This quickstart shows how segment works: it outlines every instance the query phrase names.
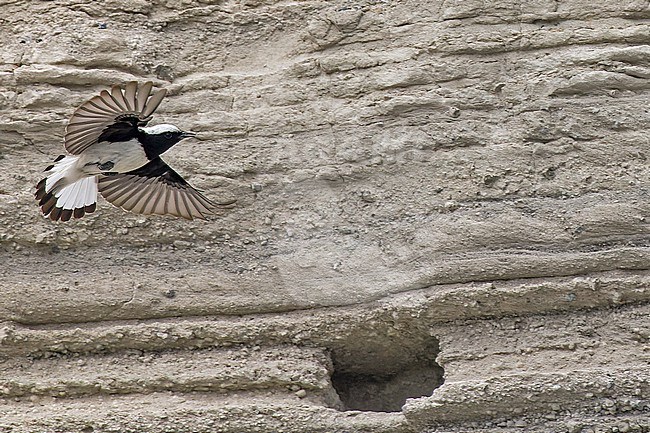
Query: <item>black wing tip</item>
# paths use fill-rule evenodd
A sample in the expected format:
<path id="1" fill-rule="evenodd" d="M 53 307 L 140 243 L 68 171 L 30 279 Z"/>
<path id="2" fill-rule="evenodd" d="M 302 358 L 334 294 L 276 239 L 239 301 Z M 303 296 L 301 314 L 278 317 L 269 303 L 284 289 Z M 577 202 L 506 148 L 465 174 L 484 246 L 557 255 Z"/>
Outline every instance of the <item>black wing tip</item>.
<path id="1" fill-rule="evenodd" d="M 49 216 L 50 220 L 55 221 L 59 220 L 61 216 L 63 209 L 58 207 L 55 207 L 50 211 Z"/>
<path id="2" fill-rule="evenodd" d="M 73 214 L 73 210 L 71 209 L 63 209 L 61 213 L 61 221 L 65 222 L 68 221 L 69 221 Z"/>
<path id="3" fill-rule="evenodd" d="M 37 201 L 43 215 L 53 221 L 61 220 L 63 222 L 69 221 L 73 217 L 76 219 L 82 218 L 86 214 L 93 213 L 96 209 L 96 203 L 78 208 L 72 209 L 64 209 L 56 206 L 57 199 L 51 192 L 45 193 L 45 183 L 46 179 L 42 179 L 36 186 L 35 198 Z"/>
<path id="4" fill-rule="evenodd" d="M 53 200 L 46 202 L 42 207 L 42 211 L 43 215 L 53 221 L 58 221 L 67 222 L 72 218 L 79 219 L 88 214 L 94 212 L 96 208 L 96 204 L 73 209 L 65 209 L 55 206 L 56 202 L 56 198 L 52 197 Z"/>
<path id="5" fill-rule="evenodd" d="M 59 155 L 52 161 L 55 163 L 60 161 L 66 156 L 62 154 L 60 155 Z M 55 165 L 53 164 L 51 164 L 45 168 L 43 172 L 47 172 L 53 169 Z M 43 179 L 43 183 L 45 180 L 46 179 Z M 39 184 L 40 186 L 40 181 Z"/>
<path id="6" fill-rule="evenodd" d="M 44 178 L 40 181 L 39 181 L 35 187 L 36 190 L 35 195 L 35 199 L 40 201 L 44 198 L 46 194 L 45 191 L 46 179 L 48 178 Z"/>
<path id="7" fill-rule="evenodd" d="M 46 199 L 42 200 L 39 204 L 41 207 L 42 212 L 44 216 L 47 216 L 54 208 L 56 203 L 56 199 L 52 196 L 50 196 Z"/>

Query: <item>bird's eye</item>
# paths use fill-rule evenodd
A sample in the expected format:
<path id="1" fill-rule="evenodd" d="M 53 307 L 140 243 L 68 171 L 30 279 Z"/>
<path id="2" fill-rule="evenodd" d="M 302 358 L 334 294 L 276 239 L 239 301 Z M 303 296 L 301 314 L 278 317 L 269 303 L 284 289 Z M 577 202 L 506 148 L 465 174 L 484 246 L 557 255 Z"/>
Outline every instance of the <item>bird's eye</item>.
<path id="1" fill-rule="evenodd" d="M 174 135 L 170 132 L 166 132 L 165 134 L 164 132 L 164 137 L 168 139 L 171 139 L 173 136 Z"/>

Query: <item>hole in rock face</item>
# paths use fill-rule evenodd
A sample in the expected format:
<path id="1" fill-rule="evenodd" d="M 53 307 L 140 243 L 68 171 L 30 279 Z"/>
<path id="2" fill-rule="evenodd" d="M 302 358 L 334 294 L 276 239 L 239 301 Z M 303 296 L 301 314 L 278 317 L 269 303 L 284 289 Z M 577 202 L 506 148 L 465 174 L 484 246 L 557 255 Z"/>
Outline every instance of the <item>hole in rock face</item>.
<path id="1" fill-rule="evenodd" d="M 331 378 L 333 386 L 339 396 L 344 410 L 353 410 L 387 412 L 400 411 L 407 398 L 414 398 L 431 395 L 435 389 L 442 385 L 444 370 L 434 361 L 439 352 L 438 341 L 431 337 L 426 338 L 402 339 L 393 339 L 385 342 L 365 340 L 333 350 L 332 357 L 334 365 L 334 372 Z"/>

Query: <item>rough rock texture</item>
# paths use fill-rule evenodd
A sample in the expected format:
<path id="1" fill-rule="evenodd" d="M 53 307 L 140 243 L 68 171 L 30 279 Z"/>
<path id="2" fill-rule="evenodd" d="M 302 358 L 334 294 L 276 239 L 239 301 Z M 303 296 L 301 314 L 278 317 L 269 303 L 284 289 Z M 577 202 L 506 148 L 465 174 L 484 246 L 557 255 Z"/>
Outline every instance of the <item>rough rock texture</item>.
<path id="1" fill-rule="evenodd" d="M 378 1 L 172 0 L 48 1 L 0 0 L 0 365 L 0 432 L 260 432 L 597 431 L 650 431 L 650 227 L 650 135 L 650 8 L 647 1 Z M 55 224 L 41 217 L 31 195 L 44 167 L 62 151 L 63 126 L 75 107 L 104 87 L 134 79 L 151 79 L 170 90 L 154 122 L 173 122 L 200 135 L 173 148 L 166 159 L 214 201 L 237 198 L 237 206 L 206 222 L 131 215 L 100 201 L 98 212 L 81 220 Z"/>

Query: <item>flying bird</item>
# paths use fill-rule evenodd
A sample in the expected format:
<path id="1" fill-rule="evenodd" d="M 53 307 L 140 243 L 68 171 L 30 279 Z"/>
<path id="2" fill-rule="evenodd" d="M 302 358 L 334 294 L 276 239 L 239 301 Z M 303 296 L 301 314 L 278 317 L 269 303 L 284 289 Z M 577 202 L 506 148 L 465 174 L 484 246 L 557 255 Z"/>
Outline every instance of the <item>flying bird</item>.
<path id="1" fill-rule="evenodd" d="M 171 124 L 147 125 L 166 94 L 165 88 L 152 92 L 153 82 L 146 82 L 140 86 L 133 80 L 123 87 L 113 86 L 110 91 L 104 90 L 77 108 L 67 124 L 64 137 L 64 146 L 69 155 L 60 155 L 45 171 L 48 175 L 36 185 L 35 197 L 39 202 L 43 215 L 54 221 L 68 221 L 71 217 L 80 218 L 95 211 L 98 192 L 109 202 L 118 207 L 139 214 L 173 215 L 191 220 L 197 218 L 202 219 L 214 213 L 216 206 L 188 183 L 161 159 L 160 155 L 185 138 L 194 137 L 195 133 L 182 130 Z"/>

